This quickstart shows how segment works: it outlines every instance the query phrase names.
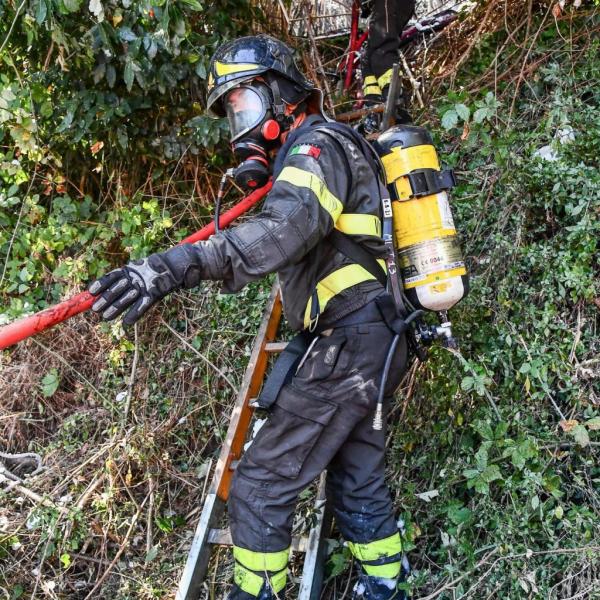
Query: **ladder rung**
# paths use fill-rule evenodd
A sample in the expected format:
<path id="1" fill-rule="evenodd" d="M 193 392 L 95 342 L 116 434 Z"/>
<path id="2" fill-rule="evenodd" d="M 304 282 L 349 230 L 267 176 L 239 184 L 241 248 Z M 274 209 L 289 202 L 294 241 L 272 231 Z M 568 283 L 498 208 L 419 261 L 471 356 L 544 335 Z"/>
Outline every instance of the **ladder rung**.
<path id="1" fill-rule="evenodd" d="M 217 545 L 228 546 L 233 546 L 229 528 L 225 529 L 210 529 L 208 539 L 209 543 Z M 307 548 L 308 541 L 308 537 L 300 536 L 294 536 L 292 539 L 291 549 L 295 552 L 305 553 Z"/>
<path id="2" fill-rule="evenodd" d="M 283 351 L 286 347 L 289 344 L 286 342 L 270 342 L 265 345 L 265 351 L 269 353 L 279 353 Z"/>

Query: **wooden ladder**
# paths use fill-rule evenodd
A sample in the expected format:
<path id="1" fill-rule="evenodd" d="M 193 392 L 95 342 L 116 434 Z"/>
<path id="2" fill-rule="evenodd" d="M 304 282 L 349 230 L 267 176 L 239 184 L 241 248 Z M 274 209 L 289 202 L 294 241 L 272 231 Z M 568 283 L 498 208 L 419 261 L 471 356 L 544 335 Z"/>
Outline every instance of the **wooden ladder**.
<path id="1" fill-rule="evenodd" d="M 236 401 L 232 412 L 229 426 L 215 470 L 210 488 L 205 500 L 175 600 L 198 600 L 202 582 L 206 576 L 212 549 L 216 546 L 232 546 L 229 529 L 218 529 L 225 510 L 231 481 L 236 465 L 241 457 L 254 411 L 252 405 L 258 396 L 266 374 L 269 356 L 282 351 L 287 344 L 274 341 L 281 320 L 282 306 L 279 285 L 275 283 L 272 289 Z M 325 472 L 320 479 L 315 504 L 316 522 L 307 537 L 294 537 L 291 550 L 305 554 L 303 572 L 297 600 L 319 600 L 323 578 L 324 555 L 326 550 L 326 536 L 331 526 L 331 518 L 325 502 Z"/>

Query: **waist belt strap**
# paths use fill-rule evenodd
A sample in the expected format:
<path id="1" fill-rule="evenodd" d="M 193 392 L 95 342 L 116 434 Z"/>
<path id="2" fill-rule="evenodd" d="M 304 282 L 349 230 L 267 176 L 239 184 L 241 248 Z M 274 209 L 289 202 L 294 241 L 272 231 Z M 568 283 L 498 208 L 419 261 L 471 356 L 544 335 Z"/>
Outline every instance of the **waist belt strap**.
<path id="1" fill-rule="evenodd" d="M 294 372 L 308 348 L 313 337 L 315 337 L 306 332 L 302 332 L 293 338 L 287 345 L 276 361 L 265 383 L 258 399 L 256 403 L 259 408 L 268 409 L 275 403 L 282 387 L 291 380 Z"/>
<path id="2" fill-rule="evenodd" d="M 409 328 L 408 323 L 398 314 L 398 310 L 392 296 L 389 294 L 382 294 L 374 299 L 383 319 L 390 330 L 398 335 L 406 332 Z"/>

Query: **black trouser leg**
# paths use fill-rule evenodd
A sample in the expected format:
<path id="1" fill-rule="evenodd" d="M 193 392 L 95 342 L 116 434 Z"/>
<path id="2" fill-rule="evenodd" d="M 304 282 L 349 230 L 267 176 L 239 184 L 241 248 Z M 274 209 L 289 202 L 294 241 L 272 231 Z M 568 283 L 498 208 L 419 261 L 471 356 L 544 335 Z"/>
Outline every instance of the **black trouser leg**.
<path id="1" fill-rule="evenodd" d="M 229 514 L 236 561 L 235 586 L 231 598 L 243 598 L 242 592 L 258 598 L 267 586 L 278 592 L 285 586 L 285 561 L 291 540 L 292 519 L 298 496 L 333 460 L 360 423 L 366 430 L 375 408 L 380 377 L 392 334 L 383 322 L 335 329 L 331 336 L 323 336 L 317 341 L 304 365 L 290 383 L 282 389 L 269 419 L 259 432 L 237 467 L 230 494 Z M 382 497 L 365 498 L 363 513 L 366 519 L 372 514 L 374 522 L 381 523 L 373 536 L 389 531 L 394 521 L 381 470 L 381 482 L 372 482 L 372 489 Z M 391 392 L 397 386 L 406 363 L 406 344 L 403 339 L 396 357 L 387 388 Z M 370 447 L 374 463 L 383 463 L 384 443 L 379 442 Z M 369 536 L 367 526 L 362 539 L 367 542 L 378 538 Z M 345 468 L 341 465 L 334 469 L 341 473 Z M 386 510 L 391 514 L 383 517 Z"/>
<path id="2" fill-rule="evenodd" d="M 374 0 L 369 26 L 369 33 L 367 53 L 367 58 L 364 64 L 367 68 L 368 74 L 374 75 L 380 88 L 385 91 L 391 80 L 392 69 L 394 64 L 398 59 L 398 51 L 401 33 L 414 12 L 415 0 Z"/>

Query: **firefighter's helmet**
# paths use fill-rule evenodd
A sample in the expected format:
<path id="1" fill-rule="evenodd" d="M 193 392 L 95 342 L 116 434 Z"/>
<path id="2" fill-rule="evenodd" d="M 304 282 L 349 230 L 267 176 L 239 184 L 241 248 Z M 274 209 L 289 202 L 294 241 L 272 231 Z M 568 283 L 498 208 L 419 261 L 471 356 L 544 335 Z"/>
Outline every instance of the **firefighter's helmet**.
<path id="1" fill-rule="evenodd" d="M 261 76 L 272 90 L 275 86 L 275 101 L 280 99 L 291 105 L 307 97 L 311 100 L 312 108 L 311 112 L 322 112 L 323 93 L 300 72 L 294 61 L 292 50 L 281 41 L 266 35 L 244 37 L 222 44 L 213 55 L 209 68 L 207 110 L 211 116 L 220 117 L 225 116 L 225 111 L 221 101 L 227 92 L 238 85 Z M 275 113 L 281 108 L 276 106 Z"/>

